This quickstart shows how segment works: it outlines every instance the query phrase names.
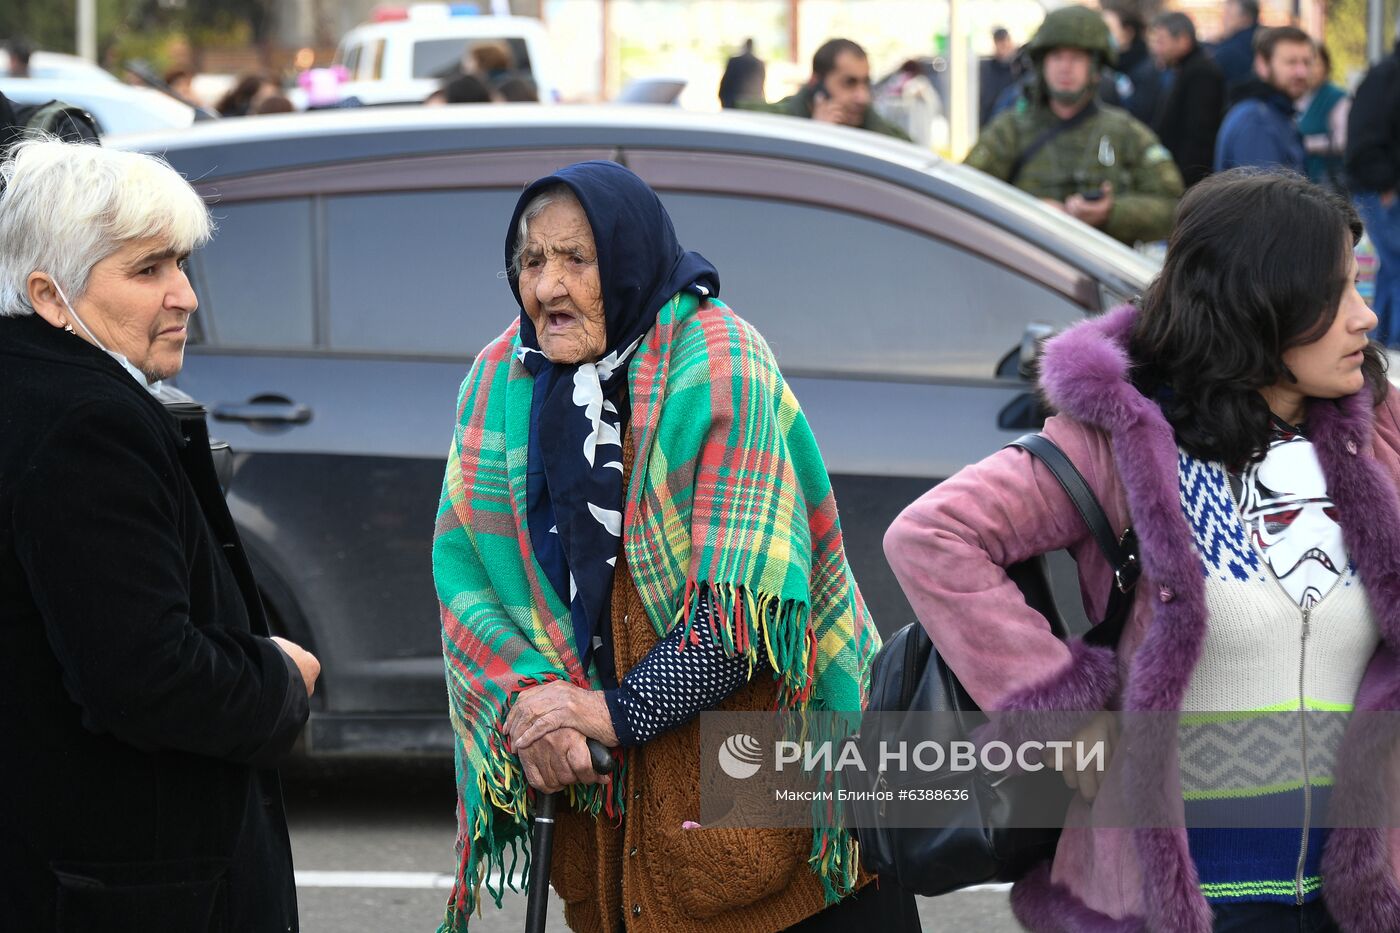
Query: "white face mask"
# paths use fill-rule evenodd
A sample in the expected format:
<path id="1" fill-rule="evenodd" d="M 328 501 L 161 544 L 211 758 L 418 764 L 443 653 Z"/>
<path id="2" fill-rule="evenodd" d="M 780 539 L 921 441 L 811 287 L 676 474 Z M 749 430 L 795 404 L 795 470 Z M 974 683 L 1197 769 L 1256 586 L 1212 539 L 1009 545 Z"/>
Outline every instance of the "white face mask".
<path id="1" fill-rule="evenodd" d="M 82 329 L 96 346 L 108 354 L 144 388 L 153 394 L 158 394 L 162 386 L 162 381 L 158 380 L 152 382 L 123 355 L 112 350 L 105 346 L 85 324 L 68 301 L 64 292 L 55 280 L 50 277 L 50 280 L 73 319 Z"/>

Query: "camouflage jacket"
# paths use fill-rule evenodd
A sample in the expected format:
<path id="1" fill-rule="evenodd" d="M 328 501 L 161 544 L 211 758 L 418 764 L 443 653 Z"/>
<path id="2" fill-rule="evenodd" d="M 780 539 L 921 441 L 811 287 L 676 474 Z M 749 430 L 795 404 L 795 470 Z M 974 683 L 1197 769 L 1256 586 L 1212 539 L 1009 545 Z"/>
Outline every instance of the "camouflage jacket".
<path id="1" fill-rule="evenodd" d="M 1099 189 L 1105 180 L 1113 185 L 1115 201 L 1103 231 L 1127 244 L 1165 239 L 1171 230 L 1177 203 L 1183 191 L 1183 182 L 1171 155 L 1148 127 L 1118 107 L 1098 103 L 1096 113 L 1050 140 L 1026 162 L 1014 183 L 1021 189 L 1037 197 L 1063 201 L 1071 195 Z M 1047 106 L 1022 101 L 987 124 L 965 162 L 1007 182 L 1019 154 L 1059 120 Z"/>
<path id="2" fill-rule="evenodd" d="M 776 113 L 810 119 L 812 114 L 812 93 L 810 89 L 805 88 L 797 93 L 776 102 L 768 103 L 761 101 L 742 101 L 738 104 L 740 109 L 762 112 Z M 872 106 L 867 108 L 864 121 L 860 128 L 907 141 L 911 138 L 904 130 L 880 116 Z"/>

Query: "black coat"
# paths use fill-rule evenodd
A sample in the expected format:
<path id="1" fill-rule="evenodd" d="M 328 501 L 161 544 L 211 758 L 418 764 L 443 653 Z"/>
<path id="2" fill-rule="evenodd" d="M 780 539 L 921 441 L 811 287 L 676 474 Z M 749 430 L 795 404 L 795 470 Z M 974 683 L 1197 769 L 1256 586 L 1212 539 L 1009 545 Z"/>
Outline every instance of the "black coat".
<path id="1" fill-rule="evenodd" d="M 18 122 L 18 118 L 11 101 L 0 93 L 0 153 L 7 149 L 20 138 L 22 128 Z"/>
<path id="2" fill-rule="evenodd" d="M 1365 192 L 1384 192 L 1394 190 L 1400 182 L 1400 42 L 1395 51 L 1372 67 L 1358 88 L 1348 118 L 1345 169 L 1349 185 L 1353 190 Z"/>
<path id="3" fill-rule="evenodd" d="M 1012 62 L 1003 61 L 995 57 L 980 59 L 979 66 L 979 126 L 986 126 L 994 115 L 996 102 L 1006 89 L 1017 82 L 1018 72 Z"/>
<path id="4" fill-rule="evenodd" d="M 1228 37 L 1215 46 L 1211 54 L 1213 60 L 1221 70 L 1228 89 L 1232 89 L 1253 79 L 1255 75 L 1253 68 L 1254 62 L 1254 39 L 1260 27 L 1256 24 L 1237 32 Z"/>
<path id="5" fill-rule="evenodd" d="M 1130 70 L 1121 72 L 1128 78 L 1132 93 L 1123 101 L 1126 109 L 1142 122 L 1150 125 L 1152 117 L 1160 105 L 1162 97 L 1161 75 L 1151 58 L 1137 64 Z"/>
<path id="6" fill-rule="evenodd" d="M 291 748 L 309 712 L 304 685 L 294 666 L 269 638 L 257 591 L 214 473 L 202 417 L 177 420 L 105 353 L 33 316 L 0 319 L 0 755 L 0 929 L 121 933 L 258 933 L 298 928 L 291 857 L 278 778 L 269 768 Z"/>
<path id="7" fill-rule="evenodd" d="M 751 53 L 746 53 L 730 58 L 722 75 L 718 91 L 718 96 L 722 107 L 728 109 L 737 108 L 742 100 L 763 100 L 766 67 L 763 61 Z"/>
<path id="8" fill-rule="evenodd" d="M 1198 46 L 1183 58 L 1177 69 L 1169 92 L 1160 98 L 1151 125 L 1164 146 L 1171 152 L 1188 188 L 1211 173 L 1218 133 L 1225 113 L 1225 79 L 1218 65 Z"/>

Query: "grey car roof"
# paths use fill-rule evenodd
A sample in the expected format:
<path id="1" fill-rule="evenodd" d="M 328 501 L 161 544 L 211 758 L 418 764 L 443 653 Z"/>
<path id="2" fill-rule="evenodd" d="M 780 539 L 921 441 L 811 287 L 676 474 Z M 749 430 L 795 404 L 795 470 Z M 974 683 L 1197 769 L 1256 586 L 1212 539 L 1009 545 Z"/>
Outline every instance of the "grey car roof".
<path id="1" fill-rule="evenodd" d="M 659 147 L 777 157 L 851 170 L 930 195 L 1008 230 L 1128 293 L 1145 287 L 1159 267 L 1153 261 L 1002 182 L 966 166 L 948 162 L 924 148 L 869 132 L 778 115 L 751 113 L 696 113 L 673 107 L 621 106 L 547 106 L 521 105 L 362 108 L 206 122 L 186 129 L 110 137 L 109 145 L 171 155 L 191 180 L 207 180 L 367 159 L 500 149 L 599 146 L 626 149 Z"/>

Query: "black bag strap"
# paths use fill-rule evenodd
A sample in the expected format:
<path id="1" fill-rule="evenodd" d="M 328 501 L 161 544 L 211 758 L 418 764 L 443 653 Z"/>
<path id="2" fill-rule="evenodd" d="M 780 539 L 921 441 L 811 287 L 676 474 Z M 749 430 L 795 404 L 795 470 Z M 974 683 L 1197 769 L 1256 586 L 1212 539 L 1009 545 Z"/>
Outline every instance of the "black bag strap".
<path id="1" fill-rule="evenodd" d="M 1120 537 L 1115 534 L 1107 516 L 1087 482 L 1070 460 L 1054 442 L 1039 433 L 1030 433 L 1019 438 L 1008 445 L 1025 450 L 1045 465 L 1049 469 L 1081 516 L 1113 571 L 1115 584 L 1111 591 L 1104 619 L 1084 635 L 1084 640 L 1092 644 L 1115 647 L 1120 639 L 1132 603 L 1131 592 L 1141 573 L 1137 552 L 1136 537 L 1131 527 Z"/>
<path id="2" fill-rule="evenodd" d="M 1067 120 L 1060 121 L 1040 133 L 1016 158 L 1006 179 L 1007 183 L 1014 185 L 1027 164 L 1036 154 L 1057 136 L 1083 123 L 1098 111 L 1096 104 L 1091 100 L 1083 109 Z"/>

